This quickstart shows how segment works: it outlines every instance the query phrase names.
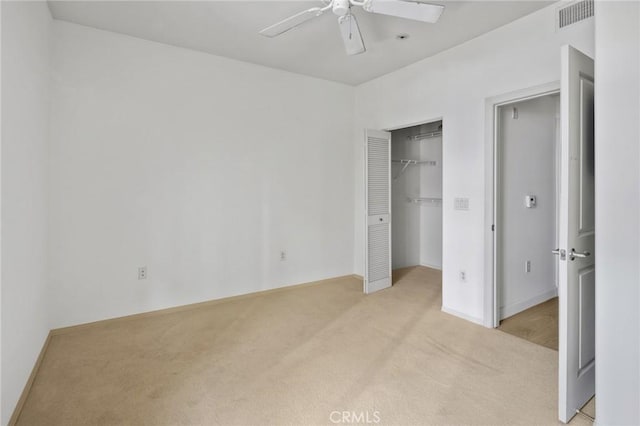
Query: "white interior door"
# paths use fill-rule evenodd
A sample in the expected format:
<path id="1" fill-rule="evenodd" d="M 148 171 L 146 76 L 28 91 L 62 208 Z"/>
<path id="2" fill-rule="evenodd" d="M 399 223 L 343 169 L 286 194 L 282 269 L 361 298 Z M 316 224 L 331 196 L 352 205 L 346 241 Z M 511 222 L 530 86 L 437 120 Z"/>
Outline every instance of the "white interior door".
<path id="1" fill-rule="evenodd" d="M 560 257 L 559 278 L 559 419 L 567 423 L 575 414 L 595 393 L 595 246 L 594 157 L 594 61 L 571 46 L 562 46 L 561 89 L 561 160 L 559 244 L 561 248 L 555 251 Z"/>
<path id="2" fill-rule="evenodd" d="M 364 292 L 369 293 L 383 289 L 391 286 L 391 216 L 390 212 L 391 204 L 391 133 L 375 130 L 365 130 L 365 137 L 365 201 L 366 219 L 365 242 L 365 269 Z"/>

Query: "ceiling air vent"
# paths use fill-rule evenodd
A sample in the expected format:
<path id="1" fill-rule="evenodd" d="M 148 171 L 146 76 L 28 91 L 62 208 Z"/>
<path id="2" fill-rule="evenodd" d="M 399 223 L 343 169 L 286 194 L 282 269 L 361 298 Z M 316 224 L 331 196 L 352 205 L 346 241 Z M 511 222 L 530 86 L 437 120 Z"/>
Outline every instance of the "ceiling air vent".
<path id="1" fill-rule="evenodd" d="M 578 1 L 571 4 L 558 10 L 558 28 L 561 29 L 568 26 L 591 17 L 594 15 L 594 0 L 581 0 L 583 1 Z"/>

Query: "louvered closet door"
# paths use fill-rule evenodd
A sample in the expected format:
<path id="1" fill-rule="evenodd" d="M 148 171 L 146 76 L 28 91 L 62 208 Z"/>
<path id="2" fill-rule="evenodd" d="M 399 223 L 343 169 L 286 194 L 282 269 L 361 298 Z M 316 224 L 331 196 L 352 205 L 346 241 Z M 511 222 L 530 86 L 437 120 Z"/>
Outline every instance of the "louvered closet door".
<path id="1" fill-rule="evenodd" d="M 365 199 L 366 205 L 366 257 L 364 289 L 365 293 L 371 293 L 391 286 L 391 225 L 390 221 L 391 193 L 391 168 L 390 153 L 391 133 L 368 129 L 365 133 L 366 141 L 365 169 L 366 193 Z"/>

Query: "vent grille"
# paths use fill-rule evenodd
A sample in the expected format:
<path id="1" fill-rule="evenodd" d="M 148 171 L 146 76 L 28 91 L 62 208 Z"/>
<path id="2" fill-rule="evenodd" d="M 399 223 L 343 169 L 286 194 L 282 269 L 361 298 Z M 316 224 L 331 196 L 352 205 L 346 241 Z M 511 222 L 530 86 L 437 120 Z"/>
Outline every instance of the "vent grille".
<path id="1" fill-rule="evenodd" d="M 594 0 L 583 0 L 560 9 L 558 12 L 558 28 L 560 29 L 586 19 L 594 15 Z"/>

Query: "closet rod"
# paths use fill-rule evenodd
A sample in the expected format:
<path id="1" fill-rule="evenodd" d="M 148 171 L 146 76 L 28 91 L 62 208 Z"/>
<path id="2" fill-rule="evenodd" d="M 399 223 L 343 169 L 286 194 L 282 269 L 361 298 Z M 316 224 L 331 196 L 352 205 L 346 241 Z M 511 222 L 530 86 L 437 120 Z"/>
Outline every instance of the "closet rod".
<path id="1" fill-rule="evenodd" d="M 416 165 L 425 164 L 431 166 L 436 166 L 438 162 L 431 160 L 420 161 L 416 160 L 403 159 L 393 160 L 393 159 L 390 161 L 397 163 L 401 163 L 403 166 L 399 173 L 395 176 L 394 175 L 393 180 L 397 179 L 405 172 L 409 165 Z"/>
<path id="2" fill-rule="evenodd" d="M 432 166 L 436 166 L 437 165 L 437 161 L 431 160 L 421 160 L 401 159 L 393 159 L 390 161 L 397 163 L 406 164 L 404 165 L 413 164 L 417 165 L 420 164 L 424 164 Z"/>
<path id="3" fill-rule="evenodd" d="M 432 132 L 417 134 L 419 135 L 408 136 L 407 139 L 414 141 L 418 141 L 431 138 L 434 138 L 442 135 L 442 131 L 435 131 L 437 132 Z"/>
<path id="4" fill-rule="evenodd" d="M 439 204 L 442 202 L 442 198 L 423 197 L 419 197 L 417 198 L 408 198 L 408 201 L 412 203 L 420 204 L 424 203 L 427 204 Z"/>

